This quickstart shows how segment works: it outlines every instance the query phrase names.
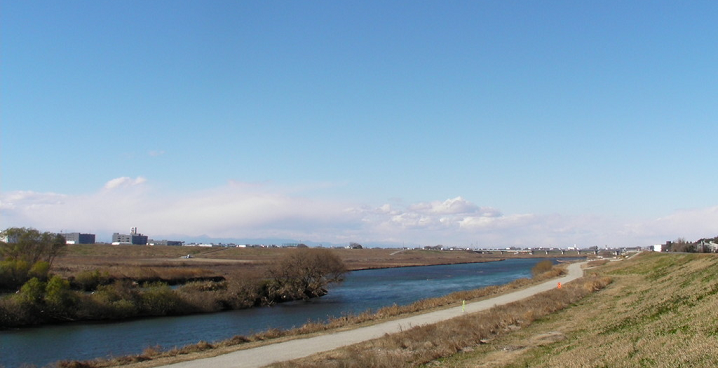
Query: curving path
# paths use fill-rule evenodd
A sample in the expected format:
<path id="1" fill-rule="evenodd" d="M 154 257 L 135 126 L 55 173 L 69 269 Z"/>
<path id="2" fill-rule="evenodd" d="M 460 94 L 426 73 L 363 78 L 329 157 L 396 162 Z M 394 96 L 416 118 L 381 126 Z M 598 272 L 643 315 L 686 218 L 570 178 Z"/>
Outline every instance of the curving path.
<path id="1" fill-rule="evenodd" d="M 296 359 L 377 338 L 421 325 L 431 324 L 457 317 L 465 313 L 472 313 L 486 310 L 498 306 L 514 302 L 557 287 L 557 282 L 566 283 L 583 276 L 583 271 L 581 267 L 585 262 L 569 264 L 566 276 L 520 290 L 472 303 L 467 303 L 463 313 L 461 306 L 418 315 L 351 330 L 322 335 L 309 338 L 299 339 L 234 352 L 218 356 L 173 364 L 165 367 L 178 368 L 195 368 L 208 367 L 231 368 L 254 368 L 261 367 L 278 362 Z"/>

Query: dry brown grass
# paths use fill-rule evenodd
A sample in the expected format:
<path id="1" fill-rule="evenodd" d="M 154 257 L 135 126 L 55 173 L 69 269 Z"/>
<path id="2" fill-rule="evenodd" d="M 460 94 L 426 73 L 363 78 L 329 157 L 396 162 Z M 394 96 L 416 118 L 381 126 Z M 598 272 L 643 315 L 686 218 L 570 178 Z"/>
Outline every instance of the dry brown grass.
<path id="1" fill-rule="evenodd" d="M 175 277 L 174 273 L 184 274 L 190 271 L 208 277 L 221 276 L 228 278 L 234 274 L 255 273 L 259 269 L 296 250 L 296 248 L 212 248 L 171 246 L 91 245 L 70 245 L 66 254 L 56 260 L 51 271 L 64 277 L 75 275 L 83 271 L 93 271 L 97 269 L 108 272 L 113 276 L 120 277 L 124 276 L 131 277 L 145 273 L 150 273 L 166 280 Z M 481 254 L 465 251 L 440 251 L 385 249 L 331 249 L 332 252 L 340 257 L 349 270 L 464 263 L 495 261 L 509 258 L 546 257 L 546 255 Z M 188 259 L 179 258 L 190 253 L 194 258 Z M 551 254 L 550 257 L 563 257 L 559 254 Z M 147 268 L 153 271 L 140 271 Z M 562 255 L 567 257 L 576 255 Z"/>
<path id="2" fill-rule="evenodd" d="M 480 367 L 712 367 L 718 366 L 718 272 L 718 256 L 709 255 L 644 254 L 632 260 L 610 263 L 589 272 L 611 276 L 615 281 L 604 290 L 583 300 L 570 309 L 551 315 L 529 327 L 476 348 L 473 352 L 458 354 L 436 363 L 436 366 L 457 368 Z M 536 343 L 536 338 L 552 332 L 563 337 L 544 344 Z"/>
<path id="3" fill-rule="evenodd" d="M 555 289 L 524 300 L 482 312 L 431 325 L 416 327 L 398 334 L 388 335 L 383 338 L 341 349 L 319 356 L 273 365 L 278 367 L 412 367 L 433 361 L 482 344 L 500 335 L 529 325 L 536 319 L 567 307 L 589 294 L 606 286 L 611 280 L 607 277 L 588 277 L 569 283 L 561 289 Z"/>
<path id="4" fill-rule="evenodd" d="M 587 267 L 596 267 L 604 265 L 608 263 L 610 261 L 603 259 L 599 259 L 601 260 L 594 260 L 587 263 Z"/>

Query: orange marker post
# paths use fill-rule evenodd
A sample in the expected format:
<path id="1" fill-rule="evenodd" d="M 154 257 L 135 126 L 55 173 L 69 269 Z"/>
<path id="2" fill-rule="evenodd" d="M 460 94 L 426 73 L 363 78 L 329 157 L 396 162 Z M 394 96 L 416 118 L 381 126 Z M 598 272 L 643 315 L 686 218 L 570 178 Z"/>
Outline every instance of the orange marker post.
<path id="1" fill-rule="evenodd" d="M 561 282 L 558 282 L 558 287 L 556 288 L 561 289 L 562 287 Z"/>

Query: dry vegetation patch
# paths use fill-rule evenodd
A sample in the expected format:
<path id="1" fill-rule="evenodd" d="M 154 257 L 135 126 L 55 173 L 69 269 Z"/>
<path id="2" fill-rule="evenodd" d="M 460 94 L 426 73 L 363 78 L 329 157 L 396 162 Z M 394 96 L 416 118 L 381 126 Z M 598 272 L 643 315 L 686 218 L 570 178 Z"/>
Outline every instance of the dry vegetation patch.
<path id="1" fill-rule="evenodd" d="M 274 365 L 278 367 L 412 367 L 433 362 L 440 358 L 450 356 L 460 352 L 474 351 L 477 346 L 489 343 L 498 336 L 517 330 L 532 323 L 536 319 L 571 305 L 592 292 L 604 288 L 610 281 L 610 277 L 584 277 L 566 285 L 561 289 L 556 289 L 513 303 L 483 312 L 472 314 L 436 324 L 416 327 L 406 331 L 313 357 Z M 547 340 L 555 339 L 555 336 L 544 336 L 534 342 L 538 346 Z M 503 346 L 507 349 L 521 350 L 524 346 Z"/>
<path id="2" fill-rule="evenodd" d="M 715 351 L 718 342 L 718 256 L 707 255 L 644 254 L 634 259 L 622 262 L 612 262 L 589 272 L 612 277 L 615 281 L 604 290 L 579 302 L 573 307 L 548 316 L 524 329 L 501 337 L 468 353 L 455 355 L 437 365 L 444 367 L 694 367 L 718 367 L 718 355 Z M 565 339 L 543 345 L 533 343 L 537 337 L 552 330 L 566 335 Z M 519 351 L 506 352 L 505 346 L 524 346 Z"/>
<path id="3" fill-rule="evenodd" d="M 137 273 L 137 268 L 154 268 L 161 278 L 168 279 L 172 277 L 175 269 L 192 268 L 199 270 L 207 277 L 220 276 L 228 278 L 237 274 L 252 273 L 291 253 L 298 248 L 211 248 L 188 246 L 143 246 L 121 245 L 72 245 L 67 248 L 67 253 L 56 260 L 52 272 L 66 277 L 85 271 L 103 270 L 118 276 Z M 417 266 L 498 261 L 509 258 L 541 257 L 542 256 L 481 254 L 469 251 L 402 250 L 392 249 L 346 249 L 332 248 L 332 252 L 342 259 L 348 270 Z M 188 259 L 180 258 L 189 254 L 193 257 Z M 562 256 L 551 254 L 552 258 Z"/>

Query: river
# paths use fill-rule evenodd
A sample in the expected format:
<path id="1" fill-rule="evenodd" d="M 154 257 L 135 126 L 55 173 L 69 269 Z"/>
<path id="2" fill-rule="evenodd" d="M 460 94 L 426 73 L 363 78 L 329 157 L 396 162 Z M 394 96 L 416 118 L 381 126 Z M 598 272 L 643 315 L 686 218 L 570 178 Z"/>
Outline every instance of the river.
<path id="1" fill-rule="evenodd" d="M 41 367 L 60 360 L 89 360 L 93 358 L 138 354 L 148 346 L 161 346 L 164 350 L 204 341 L 213 342 L 230 338 L 236 335 L 247 335 L 272 328 L 286 329 L 300 326 L 309 321 L 320 321 L 350 313 L 357 313 L 394 304 L 405 305 L 421 299 L 442 296 L 452 292 L 508 283 L 516 279 L 530 276 L 532 267 L 542 259 L 529 259 L 514 259 L 496 262 L 367 270 L 350 272 L 344 283 L 331 287 L 328 295 L 310 301 L 285 303 L 274 306 L 216 313 L 174 317 L 162 317 L 110 323 L 77 323 L 0 331 L 0 367 L 11 368 L 26 364 Z"/>

